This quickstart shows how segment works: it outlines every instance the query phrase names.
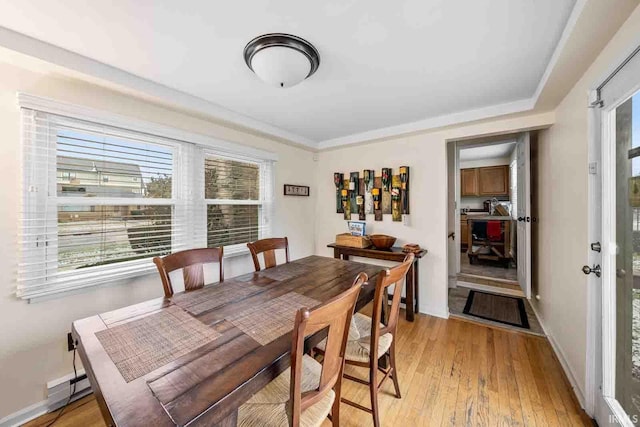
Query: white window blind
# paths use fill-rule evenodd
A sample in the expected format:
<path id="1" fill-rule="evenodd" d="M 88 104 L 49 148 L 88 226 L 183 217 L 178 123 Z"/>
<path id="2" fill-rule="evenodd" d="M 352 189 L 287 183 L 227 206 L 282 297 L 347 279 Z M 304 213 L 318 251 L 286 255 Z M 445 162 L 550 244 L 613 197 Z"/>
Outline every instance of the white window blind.
<path id="1" fill-rule="evenodd" d="M 224 245 L 237 252 L 248 241 L 267 236 L 272 194 L 271 161 L 219 154 L 201 145 L 23 108 L 23 198 L 19 241 L 21 252 L 17 283 L 17 296 L 31 298 L 135 276 L 155 271 L 151 258 L 187 248 Z"/>
<path id="2" fill-rule="evenodd" d="M 236 157 L 232 158 L 221 156 L 211 152 L 205 152 L 204 165 L 204 196 L 206 203 L 207 229 L 207 247 L 224 246 L 230 246 L 231 251 L 244 249 L 246 242 L 254 241 L 269 235 L 270 200 L 272 199 L 271 162 L 259 162 Z"/>

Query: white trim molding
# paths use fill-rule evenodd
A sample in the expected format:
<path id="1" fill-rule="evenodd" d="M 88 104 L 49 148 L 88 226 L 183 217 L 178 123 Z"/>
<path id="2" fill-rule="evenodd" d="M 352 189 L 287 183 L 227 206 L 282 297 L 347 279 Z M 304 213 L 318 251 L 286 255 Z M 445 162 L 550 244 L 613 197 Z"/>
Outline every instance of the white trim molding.
<path id="1" fill-rule="evenodd" d="M 135 75 L 68 50 L 14 31 L 4 27 L 0 27 L 0 45 L 4 47 L 15 51 L 62 67 L 105 80 L 130 89 L 138 90 L 177 107 L 200 112 L 216 119 L 312 148 L 316 146 L 315 142 L 302 136 L 238 113 L 206 100 Z"/>
<path id="2" fill-rule="evenodd" d="M 275 153 L 255 148 L 238 143 L 225 141 L 209 136 L 179 129 L 110 112 L 29 94 L 18 92 L 17 97 L 18 106 L 35 110 L 108 125 L 118 127 L 185 142 L 200 144 L 225 153 L 255 157 L 267 160 L 277 161 L 279 156 Z"/>
<path id="3" fill-rule="evenodd" d="M 437 128 L 465 123 L 511 114 L 533 110 L 536 101 L 532 98 L 507 103 L 495 105 L 473 110 L 469 110 L 457 113 L 428 118 L 413 122 L 368 131 L 323 141 L 318 144 L 318 149 L 322 150 L 374 140 L 384 139 L 401 135 L 422 132 Z"/>
<path id="4" fill-rule="evenodd" d="M 539 322 L 544 334 L 547 338 L 555 355 L 559 362 L 563 370 L 581 407 L 586 410 L 586 405 L 585 392 L 576 379 L 576 377 L 564 353 L 551 333 L 549 333 L 544 324 L 544 319 L 539 313 L 534 304 L 529 304 Z M 591 417 L 592 413 L 587 412 Z"/>
<path id="5" fill-rule="evenodd" d="M 399 124 L 321 141 L 317 141 L 233 111 L 207 100 L 132 74 L 117 68 L 54 45 L 0 26 L 0 46 L 59 66 L 155 97 L 162 102 L 187 110 L 199 112 L 213 118 L 274 137 L 286 140 L 312 150 L 317 151 L 403 135 L 428 131 L 442 127 L 462 124 L 512 114 L 533 111 L 539 97 L 581 15 L 587 0 L 578 0 L 574 6 L 557 45 L 531 97 L 495 105 L 427 118 L 412 122 Z"/>

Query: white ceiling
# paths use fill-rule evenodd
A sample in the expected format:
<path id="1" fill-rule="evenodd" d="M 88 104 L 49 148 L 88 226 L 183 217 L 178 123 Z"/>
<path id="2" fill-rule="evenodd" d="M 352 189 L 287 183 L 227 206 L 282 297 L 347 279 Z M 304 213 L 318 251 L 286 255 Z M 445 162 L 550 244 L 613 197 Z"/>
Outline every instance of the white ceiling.
<path id="1" fill-rule="evenodd" d="M 515 146 L 515 141 L 506 143 L 489 145 L 459 150 L 461 151 L 459 157 L 460 161 L 482 160 L 488 159 L 501 158 L 509 157 Z"/>
<path id="2" fill-rule="evenodd" d="M 343 138 L 356 134 L 459 113 L 526 101 L 533 97 L 577 0 L 408 0 L 400 2 L 377 0 L 333 0 L 310 2 L 296 0 L 232 2 L 158 0 L 154 1 L 114 0 L 101 2 L 81 0 L 2 0 L 0 4 L 0 26 L 68 50 L 148 80 L 202 99 L 236 113 L 254 123 L 260 122 L 310 144 Z M 244 65 L 242 53 L 246 43 L 254 37 L 266 32 L 289 32 L 305 38 L 316 46 L 321 56 L 320 69 L 310 79 L 293 88 L 279 89 L 263 83 Z"/>

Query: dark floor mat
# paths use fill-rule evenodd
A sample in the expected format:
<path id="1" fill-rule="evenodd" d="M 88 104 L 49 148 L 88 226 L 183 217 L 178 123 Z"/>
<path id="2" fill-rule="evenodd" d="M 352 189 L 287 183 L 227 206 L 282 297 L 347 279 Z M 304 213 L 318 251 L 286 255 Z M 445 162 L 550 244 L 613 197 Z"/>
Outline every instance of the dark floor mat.
<path id="1" fill-rule="evenodd" d="M 525 308 L 524 301 L 520 298 L 498 295 L 471 290 L 469 293 L 463 313 L 480 318 L 497 322 L 527 329 L 531 329 L 530 328 Z"/>

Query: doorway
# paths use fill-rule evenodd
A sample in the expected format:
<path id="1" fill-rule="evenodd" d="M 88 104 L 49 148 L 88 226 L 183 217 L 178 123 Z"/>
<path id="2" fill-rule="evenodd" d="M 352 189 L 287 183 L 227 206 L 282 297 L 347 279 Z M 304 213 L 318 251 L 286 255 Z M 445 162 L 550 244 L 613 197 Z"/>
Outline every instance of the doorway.
<path id="1" fill-rule="evenodd" d="M 493 323 L 543 334 L 542 329 L 527 299 L 531 297 L 531 226 L 535 218 L 531 213 L 531 141 L 535 141 L 536 134 L 522 133 L 489 138 L 450 142 L 448 147 L 449 185 L 449 310 L 453 316 L 470 317 L 477 321 Z M 484 309 L 478 301 L 483 301 Z"/>

